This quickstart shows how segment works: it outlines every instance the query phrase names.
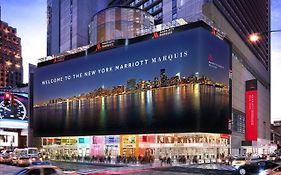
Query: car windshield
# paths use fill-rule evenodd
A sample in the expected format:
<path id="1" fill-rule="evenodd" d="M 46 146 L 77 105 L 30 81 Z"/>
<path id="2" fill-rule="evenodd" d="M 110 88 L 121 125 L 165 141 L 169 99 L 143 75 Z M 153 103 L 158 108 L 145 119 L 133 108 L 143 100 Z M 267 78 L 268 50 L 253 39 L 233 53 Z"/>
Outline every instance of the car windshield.
<path id="1" fill-rule="evenodd" d="M 27 151 L 25 150 L 19 150 L 18 153 L 20 155 L 26 155 L 27 153 Z"/>
<path id="2" fill-rule="evenodd" d="M 38 150 L 36 149 L 28 149 L 28 154 L 38 154 Z"/>

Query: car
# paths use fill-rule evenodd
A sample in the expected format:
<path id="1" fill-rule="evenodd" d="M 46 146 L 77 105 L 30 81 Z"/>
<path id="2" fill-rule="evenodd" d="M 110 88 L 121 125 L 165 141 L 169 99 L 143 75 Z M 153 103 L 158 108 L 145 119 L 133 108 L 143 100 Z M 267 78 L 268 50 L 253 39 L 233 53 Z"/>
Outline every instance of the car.
<path id="1" fill-rule="evenodd" d="M 268 156 L 268 154 L 262 154 L 258 157 L 261 159 L 266 159 Z"/>
<path id="2" fill-rule="evenodd" d="M 278 166 L 272 169 L 268 169 L 258 174 L 261 175 L 281 175 L 281 166 Z"/>
<path id="3" fill-rule="evenodd" d="M 0 163 L 4 163 L 4 157 L 3 159 L 4 154 L 2 150 L 0 153 Z"/>
<path id="4" fill-rule="evenodd" d="M 248 164 L 243 165 L 238 168 L 237 171 L 239 175 L 245 175 L 250 173 L 253 174 L 257 174 L 263 172 L 263 171 L 268 169 L 272 169 L 278 166 L 279 166 L 279 165 L 271 161 L 257 161 L 259 162 L 255 162 Z"/>
<path id="5" fill-rule="evenodd" d="M 62 170 L 59 168 L 55 166 L 49 165 L 38 165 L 36 166 L 32 166 L 26 167 L 15 174 L 16 175 L 62 175 L 64 174 Z"/>
<path id="6" fill-rule="evenodd" d="M 277 161 L 279 161 L 279 156 L 275 155 L 276 154 L 272 154 L 268 156 L 267 156 L 266 160 Z"/>
<path id="7" fill-rule="evenodd" d="M 29 166 L 31 163 L 31 161 L 29 157 L 27 156 L 20 156 L 17 158 L 16 165 L 19 166 Z"/>
<path id="8" fill-rule="evenodd" d="M 234 158 L 234 161 L 233 159 L 231 165 L 235 167 L 235 168 L 239 168 L 241 166 L 246 165 L 244 164 L 249 163 L 249 160 L 245 157 L 237 157 L 239 158 Z"/>
<path id="9" fill-rule="evenodd" d="M 1 155 L 0 161 L 2 161 L 0 163 L 10 164 L 12 161 L 12 151 L 10 150 L 5 150 Z"/>

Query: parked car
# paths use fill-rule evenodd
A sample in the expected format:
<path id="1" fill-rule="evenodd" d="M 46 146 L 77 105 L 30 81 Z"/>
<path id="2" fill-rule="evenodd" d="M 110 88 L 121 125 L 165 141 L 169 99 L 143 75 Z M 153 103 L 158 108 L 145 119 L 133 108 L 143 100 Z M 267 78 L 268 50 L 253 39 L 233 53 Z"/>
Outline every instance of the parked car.
<path id="1" fill-rule="evenodd" d="M 281 175 L 281 166 L 278 166 L 272 169 L 268 169 L 258 174 L 261 175 Z"/>
<path id="2" fill-rule="evenodd" d="M 237 170 L 238 174 L 243 175 L 245 175 L 251 173 L 255 174 L 263 172 L 263 171 L 268 169 L 272 169 L 278 166 L 279 166 L 279 165 L 271 161 L 257 161 L 259 162 L 255 162 L 247 164 L 240 166 Z"/>

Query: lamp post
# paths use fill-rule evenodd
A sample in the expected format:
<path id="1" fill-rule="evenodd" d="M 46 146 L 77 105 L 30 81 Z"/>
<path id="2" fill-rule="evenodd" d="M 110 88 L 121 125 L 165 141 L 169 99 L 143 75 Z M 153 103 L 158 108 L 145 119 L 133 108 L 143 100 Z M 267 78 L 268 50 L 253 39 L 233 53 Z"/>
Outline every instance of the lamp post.
<path id="1" fill-rule="evenodd" d="M 249 37 L 249 41 L 253 43 L 255 43 L 259 41 L 260 41 L 261 37 L 262 34 L 271 33 L 281 32 L 281 30 L 270 30 L 272 31 L 259 32 L 250 34 Z"/>

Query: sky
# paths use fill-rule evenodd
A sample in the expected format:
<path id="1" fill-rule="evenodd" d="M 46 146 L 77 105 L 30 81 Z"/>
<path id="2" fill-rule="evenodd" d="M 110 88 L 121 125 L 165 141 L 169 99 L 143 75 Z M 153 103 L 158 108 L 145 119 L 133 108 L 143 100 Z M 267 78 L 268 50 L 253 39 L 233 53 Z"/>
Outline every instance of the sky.
<path id="1" fill-rule="evenodd" d="M 281 83 L 280 79 L 281 73 L 281 32 L 277 32 L 279 33 L 272 33 L 271 36 L 271 88 L 271 119 L 272 121 L 277 120 L 281 120 L 280 100 L 281 98 L 281 89 L 280 91 Z M 280 30 L 281 28 L 281 22 L 280 24 L 281 18 L 281 1 L 279 0 L 272 0 L 271 19 L 271 29 L 274 30 Z"/>
<path id="2" fill-rule="evenodd" d="M 47 0 L 0 0 L 0 3 L 2 7 L 2 20 L 6 22 L 11 26 L 17 29 L 17 35 L 21 38 L 22 52 L 24 71 L 24 82 L 28 82 L 28 63 L 37 64 L 38 59 L 46 56 L 46 41 L 47 19 L 46 15 L 47 7 L 46 9 Z M 281 112 L 279 102 L 281 98 L 281 93 L 280 89 L 281 85 L 280 77 L 281 73 L 281 32 L 277 33 L 272 33 L 271 48 L 271 120 L 281 120 Z M 272 0 L 271 17 L 271 26 L 272 30 L 281 29 L 281 0 Z"/>
<path id="3" fill-rule="evenodd" d="M 47 35 L 46 37 L 47 31 L 47 0 L 0 0 L 1 10 L 2 11 L 1 16 L 1 20 L 5 21 L 11 26 L 17 29 L 17 34 L 21 39 L 22 53 L 24 73 L 24 82 L 27 83 L 28 81 L 28 65 L 29 63 L 33 64 L 37 64 L 38 59 L 46 56 L 46 50 L 47 41 L 46 43 Z"/>

